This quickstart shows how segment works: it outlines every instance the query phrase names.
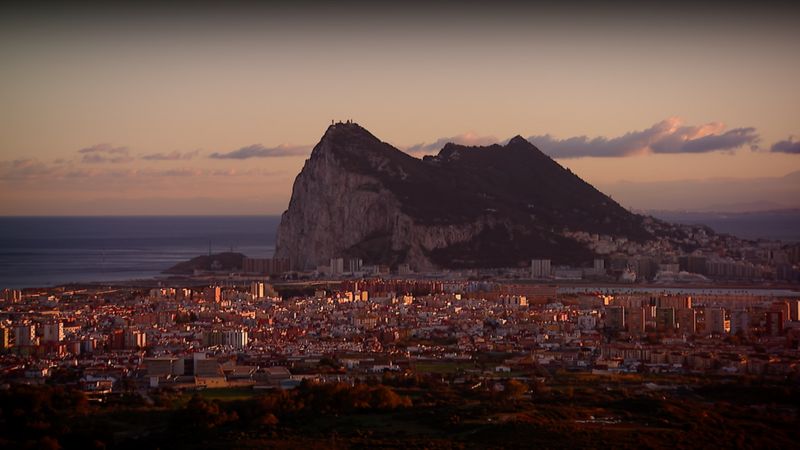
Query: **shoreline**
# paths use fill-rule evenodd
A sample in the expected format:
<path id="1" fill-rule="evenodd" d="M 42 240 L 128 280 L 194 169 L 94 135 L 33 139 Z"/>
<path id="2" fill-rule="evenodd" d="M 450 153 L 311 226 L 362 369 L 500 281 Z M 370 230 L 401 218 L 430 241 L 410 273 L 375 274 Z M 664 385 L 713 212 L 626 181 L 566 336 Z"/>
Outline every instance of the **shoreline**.
<path id="1" fill-rule="evenodd" d="M 719 282 L 713 283 L 657 284 L 653 283 L 631 284 L 608 282 L 567 282 L 561 283 L 554 280 L 542 280 L 493 278 L 486 281 L 508 284 L 535 285 L 556 287 L 559 294 L 634 293 L 651 293 L 668 292 L 673 294 L 714 295 L 762 295 L 780 297 L 800 297 L 800 285 L 787 283 L 766 284 L 762 283 L 729 283 Z M 212 273 L 201 275 L 179 275 L 162 273 L 161 276 L 103 281 L 85 281 L 60 283 L 49 286 L 40 286 L 8 288 L 30 294 L 43 291 L 84 289 L 103 287 L 132 288 L 187 287 L 228 282 L 259 280 L 267 280 L 269 276 L 256 274 L 238 274 L 232 277 L 230 273 Z M 300 280 L 270 280 L 270 284 L 291 287 L 338 283 L 350 280 L 373 279 L 382 277 L 326 278 Z M 459 278 L 448 279 L 413 276 L 393 276 L 386 279 L 433 280 L 447 282 L 467 282 L 471 280 Z"/>

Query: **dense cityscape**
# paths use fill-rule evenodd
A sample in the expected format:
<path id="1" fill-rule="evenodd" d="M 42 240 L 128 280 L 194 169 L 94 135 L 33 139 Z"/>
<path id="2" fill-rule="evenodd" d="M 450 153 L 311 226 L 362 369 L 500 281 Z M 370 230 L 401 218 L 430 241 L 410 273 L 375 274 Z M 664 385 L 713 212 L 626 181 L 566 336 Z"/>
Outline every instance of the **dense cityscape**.
<path id="1" fill-rule="evenodd" d="M 596 259 L 592 268 L 550 268 L 550 260 L 532 260 L 529 269 L 414 274 L 407 266 L 393 273 L 387 267 L 365 266 L 360 259 L 335 258 L 313 272 L 274 273 L 290 267 L 289 260 L 244 258 L 238 271 L 223 271 L 212 255 L 211 270 L 196 269 L 193 275 L 123 283 L 3 291 L 0 364 L 3 389 L 42 385 L 67 387 L 81 393 L 91 403 L 112 405 L 126 398 L 152 405 L 168 393 L 223 393 L 246 396 L 331 385 L 354 386 L 379 380 L 426 380 L 497 396 L 512 395 L 535 402 L 549 384 L 557 385 L 565 374 L 590 376 L 599 385 L 622 376 L 636 376 L 639 390 L 690 388 L 682 377 L 701 377 L 706 380 L 758 379 L 768 383 L 800 382 L 800 294 L 789 285 L 752 284 L 748 287 L 723 279 L 680 286 L 638 282 L 630 276 L 640 259 L 631 259 L 624 269 L 615 268 L 616 259 Z M 759 276 L 770 275 L 769 261 L 796 265 L 796 256 L 768 245 L 742 251 L 759 259 Z M 656 280 L 665 272 L 676 272 L 686 279 L 697 266 L 698 255 L 659 265 Z M 578 417 L 573 422 L 616 426 L 624 422 L 616 415 L 602 418 Z M 751 280 L 756 276 L 753 270 L 741 274 Z"/>
<path id="2" fill-rule="evenodd" d="M 460 373 L 501 378 L 528 376 L 532 367 L 604 373 L 644 372 L 797 375 L 800 300 L 796 291 L 783 289 L 689 287 L 681 288 L 631 284 L 605 288 L 576 284 L 561 288 L 549 278 L 565 269 L 550 269 L 548 260 L 533 260 L 527 279 L 485 275 L 459 278 L 422 278 L 410 274 L 363 278 L 343 269 L 345 262 L 358 272 L 381 269 L 362 266 L 360 260 L 333 259 L 324 279 L 270 283 L 269 278 L 243 273 L 213 281 L 213 273 L 175 282 L 159 281 L 160 287 L 94 286 L 4 291 L 2 316 L 3 380 L 16 383 L 44 383 L 57 374 L 70 373 L 71 382 L 94 394 L 110 394 L 133 382 L 143 391 L 164 386 L 187 388 L 223 386 L 285 387 L 306 378 L 349 380 L 384 371 L 425 372 L 442 364 L 465 369 Z M 484 352 L 506 352 L 510 357 L 493 367 L 477 367 L 475 357 Z M 586 271 L 601 279 L 606 276 L 603 259 Z M 274 260 L 244 260 L 247 267 Z"/>

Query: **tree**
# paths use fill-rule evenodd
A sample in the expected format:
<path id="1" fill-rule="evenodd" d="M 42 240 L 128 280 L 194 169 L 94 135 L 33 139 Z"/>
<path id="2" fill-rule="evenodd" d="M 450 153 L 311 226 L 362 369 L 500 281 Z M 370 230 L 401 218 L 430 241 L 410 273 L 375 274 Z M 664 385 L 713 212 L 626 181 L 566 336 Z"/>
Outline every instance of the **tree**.
<path id="1" fill-rule="evenodd" d="M 513 400 L 517 400 L 521 399 L 524 394 L 528 392 L 528 386 L 522 382 L 512 379 L 507 382 L 505 386 L 504 393 L 507 398 Z"/>

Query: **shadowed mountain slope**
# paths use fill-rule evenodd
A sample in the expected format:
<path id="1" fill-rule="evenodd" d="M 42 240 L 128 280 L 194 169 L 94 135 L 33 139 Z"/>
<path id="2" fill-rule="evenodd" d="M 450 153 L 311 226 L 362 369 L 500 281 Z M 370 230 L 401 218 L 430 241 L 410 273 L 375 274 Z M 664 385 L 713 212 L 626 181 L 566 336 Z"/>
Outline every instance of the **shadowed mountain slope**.
<path id="1" fill-rule="evenodd" d="M 585 263 L 594 257 L 585 246 L 564 235 L 564 231 L 580 231 L 618 236 L 640 241 L 652 238 L 643 226 L 643 218 L 630 212 L 550 158 L 519 135 L 505 144 L 474 148 L 448 143 L 437 155 L 417 159 L 381 141 L 359 125 L 352 123 L 339 123 L 328 128 L 295 181 L 291 200 L 279 226 L 276 256 L 290 258 L 297 268 L 308 268 L 327 263 L 332 257 L 361 257 L 366 263 L 396 265 L 406 262 L 416 269 L 478 267 L 510 267 L 528 265 L 531 258 L 548 258 L 557 263 Z"/>

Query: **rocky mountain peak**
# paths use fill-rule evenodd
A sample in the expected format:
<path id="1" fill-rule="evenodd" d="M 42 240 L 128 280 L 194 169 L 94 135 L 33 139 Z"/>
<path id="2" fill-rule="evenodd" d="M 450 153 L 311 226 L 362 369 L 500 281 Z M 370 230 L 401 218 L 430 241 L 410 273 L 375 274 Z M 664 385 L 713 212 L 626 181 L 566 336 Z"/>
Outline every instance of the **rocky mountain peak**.
<path id="1" fill-rule="evenodd" d="M 336 159 L 339 164 L 343 164 L 347 169 L 363 173 L 372 173 L 380 166 L 402 164 L 402 160 L 414 159 L 405 153 L 382 141 L 367 130 L 356 123 L 351 121 L 334 123 L 329 126 L 319 143 L 315 146 L 312 152 L 312 159 L 321 157 L 326 155 Z"/>
<path id="2" fill-rule="evenodd" d="M 520 135 L 515 136 L 509 140 L 506 146 L 515 146 L 520 145 L 533 146 L 532 144 Z"/>
<path id="3" fill-rule="evenodd" d="M 297 269 L 315 267 L 337 257 L 359 257 L 369 264 L 409 264 L 415 269 L 471 267 L 509 267 L 529 264 L 532 257 L 546 257 L 557 263 L 579 263 L 591 261 L 594 256 L 584 245 L 568 237 L 567 230 L 621 236 L 640 241 L 653 237 L 645 230 L 641 217 L 631 213 L 548 157 L 521 136 L 516 136 L 503 146 L 470 147 L 448 143 L 435 158 L 416 159 L 382 141 L 355 123 L 338 123 L 330 126 L 295 181 L 289 207 L 283 215 L 278 232 L 276 256 L 290 258 Z"/>
<path id="4" fill-rule="evenodd" d="M 364 128 L 355 122 L 349 121 L 345 122 L 340 122 L 332 123 L 327 129 L 321 140 L 334 139 L 350 138 L 358 136 L 365 138 L 370 138 L 376 140 L 378 139 Z"/>

